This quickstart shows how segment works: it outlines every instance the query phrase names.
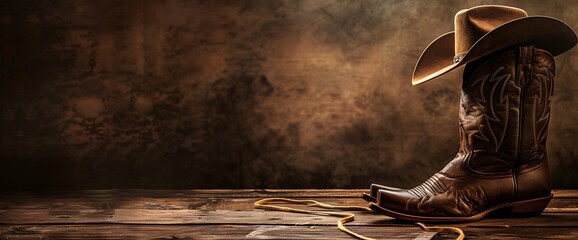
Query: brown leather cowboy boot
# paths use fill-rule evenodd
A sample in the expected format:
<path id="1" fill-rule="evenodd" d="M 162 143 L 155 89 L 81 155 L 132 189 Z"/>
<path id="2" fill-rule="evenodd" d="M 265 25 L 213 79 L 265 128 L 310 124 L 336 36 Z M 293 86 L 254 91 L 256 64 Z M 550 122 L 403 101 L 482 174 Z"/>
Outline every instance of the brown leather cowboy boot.
<path id="1" fill-rule="evenodd" d="M 447 166 L 420 185 L 412 189 L 396 191 L 385 189 L 379 190 L 376 203 L 371 203 L 370 207 L 376 211 L 392 217 L 411 221 L 430 222 L 461 222 L 478 220 L 490 213 L 499 210 L 511 213 L 527 213 L 540 214 L 552 198 L 551 187 L 546 150 L 546 142 L 555 69 L 554 58 L 550 53 L 532 46 L 516 46 L 466 64 L 460 104 L 459 121 L 461 139 L 459 153 Z"/>
<path id="2" fill-rule="evenodd" d="M 452 165 L 463 161 L 472 166 L 473 172 L 478 174 L 505 177 L 502 172 L 512 172 L 514 181 L 520 180 L 517 171 L 525 174 L 527 166 L 523 162 L 527 159 L 535 159 L 539 157 L 523 155 L 529 146 L 512 145 L 518 138 L 521 144 L 527 141 L 526 131 L 530 128 L 520 117 L 532 117 L 524 115 L 524 104 L 519 105 L 521 99 L 525 101 L 532 101 L 525 92 L 528 87 L 517 82 L 513 85 L 519 87 L 518 92 L 521 96 L 517 100 L 510 97 L 515 93 L 513 87 L 506 84 L 505 78 L 517 79 L 521 70 L 512 70 L 507 68 L 516 66 L 528 68 L 527 64 L 512 60 L 505 65 L 500 70 L 496 69 L 484 80 L 471 80 L 478 72 L 471 69 L 482 68 L 480 58 L 512 46 L 525 45 L 533 45 L 556 56 L 565 52 L 574 47 L 578 41 L 576 34 L 567 24 L 558 19 L 544 16 L 529 16 L 523 9 L 499 5 L 482 5 L 459 11 L 454 18 L 454 31 L 443 34 L 431 42 L 422 53 L 415 67 L 412 79 L 412 85 L 418 85 L 436 78 L 461 66 L 476 61 L 478 66 L 471 64 L 464 80 L 477 82 L 469 87 L 465 85 L 462 103 L 467 111 L 462 114 L 461 129 L 469 140 L 461 142 L 471 144 L 464 146 L 454 161 L 442 172 L 449 176 L 453 176 L 454 172 Z M 441 193 L 449 186 L 439 185 L 442 181 L 435 175 L 426 182 L 423 189 L 419 187 L 409 191 L 376 184 L 371 185 L 369 194 L 365 193 L 361 196 L 368 201 L 374 201 L 382 189 L 385 196 L 399 197 L 410 192 L 425 192 L 429 194 L 432 188 Z M 545 138 L 547 115 L 541 115 L 540 119 L 534 119 L 535 127 L 541 126 L 540 130 L 533 128 L 531 134 Z M 538 92 L 532 106 L 542 106 L 549 99 L 543 99 L 546 93 Z M 513 189 L 516 195 L 513 199 L 525 198 L 524 191 L 520 191 L 521 196 L 517 196 L 519 189 Z M 488 153 L 491 149 L 487 144 L 495 144 L 493 154 Z M 540 147 L 537 137 L 534 141 L 535 149 Z M 539 150 L 532 153 L 545 155 L 545 151 Z M 519 55 L 523 57 L 534 60 L 533 56 Z M 480 94 L 471 91 L 477 86 Z M 514 182 L 513 187 L 525 187 Z M 520 163 L 523 169 L 514 170 Z M 484 161 L 475 159 L 494 159 L 491 161 Z M 516 127 L 520 128 L 518 132 L 513 132 Z M 512 120 L 514 114 L 519 119 Z M 533 76 L 535 72 L 525 73 Z M 478 125 L 467 125 L 473 122 Z M 490 196 L 482 196 L 491 200 Z M 487 86 L 494 86 L 490 90 Z M 507 119 L 498 118 L 503 116 Z M 544 114 L 549 112 L 544 110 Z"/>

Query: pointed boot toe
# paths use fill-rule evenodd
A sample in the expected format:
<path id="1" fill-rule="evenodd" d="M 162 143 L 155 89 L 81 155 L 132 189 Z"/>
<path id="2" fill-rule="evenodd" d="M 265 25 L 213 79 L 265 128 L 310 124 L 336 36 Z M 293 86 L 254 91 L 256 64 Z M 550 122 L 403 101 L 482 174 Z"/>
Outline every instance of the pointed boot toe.
<path id="1" fill-rule="evenodd" d="M 404 190 L 398 191 L 394 191 L 383 189 L 379 190 L 377 195 L 376 202 L 370 205 L 370 208 L 379 212 L 386 212 L 397 213 L 401 212 L 406 211 L 407 202 L 411 200 L 415 196 L 412 196 L 409 192 Z M 390 215 L 389 213 L 385 215 Z"/>
<path id="2" fill-rule="evenodd" d="M 380 190 L 399 191 L 405 190 L 404 189 L 392 187 L 387 186 L 373 183 L 370 186 L 369 194 L 367 193 L 362 193 L 362 198 L 370 202 L 376 202 L 377 197 L 379 189 Z"/>

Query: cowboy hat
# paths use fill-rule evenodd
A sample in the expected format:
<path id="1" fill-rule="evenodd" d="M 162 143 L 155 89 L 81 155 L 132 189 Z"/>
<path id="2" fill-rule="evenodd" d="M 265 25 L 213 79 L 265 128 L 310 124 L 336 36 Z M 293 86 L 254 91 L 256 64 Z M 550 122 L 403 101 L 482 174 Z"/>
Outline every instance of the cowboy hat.
<path id="1" fill-rule="evenodd" d="M 440 76 L 458 67 L 504 48 L 515 45 L 524 44 L 532 45 L 545 50 L 556 56 L 567 51 L 576 45 L 577 41 L 576 33 L 565 23 L 555 18 L 543 16 L 528 16 L 524 10 L 512 7 L 496 5 L 485 5 L 462 10 L 455 15 L 455 31 L 443 34 L 428 45 L 419 58 L 415 67 L 412 79 L 412 85 L 420 84 Z"/>

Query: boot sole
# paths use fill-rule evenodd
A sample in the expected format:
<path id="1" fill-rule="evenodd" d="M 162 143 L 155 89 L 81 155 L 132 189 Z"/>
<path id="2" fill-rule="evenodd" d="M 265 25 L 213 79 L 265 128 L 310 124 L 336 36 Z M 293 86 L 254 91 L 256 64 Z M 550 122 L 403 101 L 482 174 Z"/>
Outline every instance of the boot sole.
<path id="1" fill-rule="evenodd" d="M 401 213 L 381 207 L 374 203 L 370 203 L 370 208 L 376 212 L 398 219 L 416 222 L 470 222 L 477 221 L 492 213 L 498 213 L 502 216 L 523 216 L 540 215 L 550 201 L 553 196 L 552 193 L 550 196 L 546 197 L 501 204 L 490 208 L 472 216 L 464 217 L 441 217 L 421 216 Z"/>

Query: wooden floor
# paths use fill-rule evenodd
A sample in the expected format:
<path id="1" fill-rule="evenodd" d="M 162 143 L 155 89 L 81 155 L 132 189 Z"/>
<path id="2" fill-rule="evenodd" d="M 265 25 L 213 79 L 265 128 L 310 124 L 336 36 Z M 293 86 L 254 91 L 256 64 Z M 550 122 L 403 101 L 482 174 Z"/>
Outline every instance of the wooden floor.
<path id="1" fill-rule="evenodd" d="M 0 239 L 354 239 L 348 235 L 339 231 L 335 225 L 338 218 L 334 217 L 270 211 L 254 209 L 253 203 L 260 199 L 270 197 L 281 197 L 303 199 L 312 199 L 333 204 L 367 206 L 366 202 L 358 197 L 363 190 L 92 190 L 84 191 L 35 194 L 13 193 L 0 195 Z M 492 218 L 472 223 L 452 225 L 463 229 L 468 239 L 578 239 L 578 190 L 556 190 L 554 198 L 544 213 L 540 217 L 518 218 Z M 347 224 L 350 229 L 366 236 L 381 239 L 453 239 L 456 234 L 425 232 L 415 224 L 398 221 L 372 212 L 354 212 L 356 216 L 355 221 Z"/>

